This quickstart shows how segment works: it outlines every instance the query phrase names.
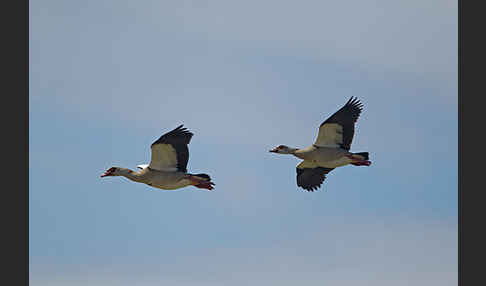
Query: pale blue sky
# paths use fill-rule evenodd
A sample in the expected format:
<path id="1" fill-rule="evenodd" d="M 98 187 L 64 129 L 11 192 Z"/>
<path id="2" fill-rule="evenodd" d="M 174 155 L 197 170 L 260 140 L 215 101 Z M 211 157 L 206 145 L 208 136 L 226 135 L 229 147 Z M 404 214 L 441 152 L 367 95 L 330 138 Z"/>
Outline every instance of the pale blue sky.
<path id="1" fill-rule="evenodd" d="M 71 1 L 30 1 L 30 201 L 30 285 L 344 285 L 457 285 L 457 1 L 121 1 L 105 0 Z M 280 144 L 303 148 L 314 142 L 319 124 L 344 104 L 353 95 L 364 103 L 351 150 L 370 152 L 371 167 L 346 166 L 332 171 L 319 191 L 311 194 L 296 187 L 295 170 L 298 158 L 273 154 L 267 151 Z M 189 171 L 210 173 L 217 187 L 212 193 L 191 187 L 168 193 L 120 178 L 99 178 L 100 173 L 112 166 L 134 167 L 150 161 L 150 144 L 161 135 L 182 123 L 195 134 L 190 145 Z"/>

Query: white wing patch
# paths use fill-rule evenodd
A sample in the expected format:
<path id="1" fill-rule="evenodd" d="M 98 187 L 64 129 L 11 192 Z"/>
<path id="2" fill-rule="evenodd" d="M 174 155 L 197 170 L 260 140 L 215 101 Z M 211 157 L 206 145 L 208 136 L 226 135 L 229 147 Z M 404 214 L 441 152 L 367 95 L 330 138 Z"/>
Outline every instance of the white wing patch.
<path id="1" fill-rule="evenodd" d="M 177 159 L 176 150 L 169 144 L 156 144 L 151 147 L 151 160 L 149 166 L 152 169 L 163 171 L 177 171 Z"/>
<path id="2" fill-rule="evenodd" d="M 150 165 L 148 164 L 140 164 L 142 165 L 137 165 L 136 167 L 143 170 L 144 169 L 148 167 Z"/>
<path id="3" fill-rule="evenodd" d="M 343 142 L 343 130 L 342 126 L 336 123 L 327 123 L 322 125 L 319 129 L 318 136 L 314 144 L 315 145 L 321 147 L 333 147 L 338 148 Z"/>
<path id="4" fill-rule="evenodd" d="M 298 163 L 297 168 L 301 169 L 310 168 L 315 168 L 320 167 L 317 164 L 311 161 L 303 160 L 305 161 L 302 161 L 299 165 Z"/>

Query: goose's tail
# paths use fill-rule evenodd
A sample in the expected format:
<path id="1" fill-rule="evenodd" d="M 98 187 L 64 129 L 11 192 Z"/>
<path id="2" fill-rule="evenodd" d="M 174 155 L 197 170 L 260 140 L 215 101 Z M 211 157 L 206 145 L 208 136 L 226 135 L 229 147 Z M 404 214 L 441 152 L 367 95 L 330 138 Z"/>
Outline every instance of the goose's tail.
<path id="1" fill-rule="evenodd" d="M 369 153 L 367 152 L 360 152 L 358 153 L 353 153 L 352 158 L 350 158 L 354 161 L 350 163 L 356 166 L 360 166 L 364 165 L 367 166 L 371 165 L 371 161 L 369 161 Z"/>
<path id="2" fill-rule="evenodd" d="M 193 181 L 195 187 L 205 189 L 211 190 L 215 187 L 212 187 L 215 185 L 211 180 L 210 176 L 207 174 L 202 173 L 200 174 L 191 174 L 191 181 Z"/>

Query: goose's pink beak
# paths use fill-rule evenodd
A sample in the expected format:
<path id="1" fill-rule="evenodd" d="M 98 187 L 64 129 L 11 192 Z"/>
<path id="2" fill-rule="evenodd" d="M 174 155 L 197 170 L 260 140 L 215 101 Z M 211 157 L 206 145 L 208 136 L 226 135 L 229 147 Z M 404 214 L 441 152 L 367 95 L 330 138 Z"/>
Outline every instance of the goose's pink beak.
<path id="1" fill-rule="evenodd" d="M 100 177 L 113 176 L 113 172 L 117 169 L 113 167 L 111 168 L 110 168 L 103 173 Z"/>

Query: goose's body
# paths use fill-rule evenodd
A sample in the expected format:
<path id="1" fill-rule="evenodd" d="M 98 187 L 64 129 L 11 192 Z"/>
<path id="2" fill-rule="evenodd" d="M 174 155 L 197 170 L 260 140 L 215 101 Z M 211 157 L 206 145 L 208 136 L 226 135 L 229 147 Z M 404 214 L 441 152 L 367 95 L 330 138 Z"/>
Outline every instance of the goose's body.
<path id="1" fill-rule="evenodd" d="M 325 147 L 320 147 L 313 145 L 306 148 L 299 149 L 295 152 L 295 156 L 301 159 L 306 160 L 310 162 L 316 163 L 318 166 L 330 168 L 334 168 L 346 165 L 351 163 L 353 161 L 346 155 L 351 155 L 352 153 L 343 149 L 339 148 Z"/>
<path id="2" fill-rule="evenodd" d="M 296 168 L 297 176 L 297 185 L 308 191 L 313 191 L 320 187 L 327 174 L 335 168 L 351 164 L 358 166 L 364 165 L 369 166 L 370 164 L 368 152 L 353 153 L 349 151 L 354 134 L 354 125 L 360 115 L 362 108 L 362 104 L 356 99 L 351 98 L 344 106 L 321 124 L 316 141 L 312 145 L 301 149 L 288 147 L 282 144 L 269 152 L 284 154 L 291 154 L 303 160 Z"/>
<path id="3" fill-rule="evenodd" d="M 187 177 L 187 174 L 183 172 L 178 172 L 166 171 L 154 170 L 149 168 L 145 168 L 137 172 L 138 173 L 138 177 L 141 182 L 153 187 L 166 190 L 172 190 L 182 188 L 193 184 Z"/>
<path id="4" fill-rule="evenodd" d="M 212 190 L 214 184 L 208 174 L 191 174 L 187 172 L 187 166 L 189 155 L 188 146 L 193 134 L 181 126 L 163 135 L 151 145 L 151 160 L 150 164 L 138 165 L 139 171 L 133 171 L 125 168 L 113 167 L 107 170 L 101 177 L 112 176 L 123 176 L 133 181 L 146 184 L 153 187 L 165 190 L 173 190 L 192 185 L 198 188 Z"/>

